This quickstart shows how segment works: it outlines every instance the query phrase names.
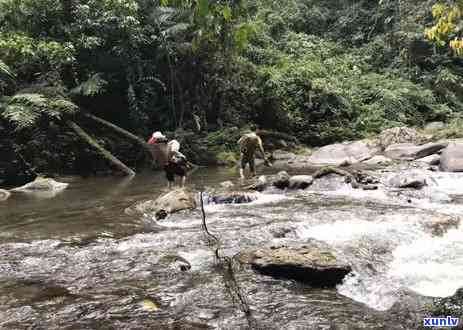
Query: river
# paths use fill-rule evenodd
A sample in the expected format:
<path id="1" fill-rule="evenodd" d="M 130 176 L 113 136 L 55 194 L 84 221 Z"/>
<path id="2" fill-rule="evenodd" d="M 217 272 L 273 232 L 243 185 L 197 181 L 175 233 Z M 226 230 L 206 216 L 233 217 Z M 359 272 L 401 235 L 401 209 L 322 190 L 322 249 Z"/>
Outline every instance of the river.
<path id="1" fill-rule="evenodd" d="M 421 295 L 438 297 L 452 295 L 456 289 L 463 286 L 463 232 L 461 228 L 451 228 L 440 236 L 433 236 L 426 225 L 430 220 L 443 214 L 463 216 L 463 175 L 434 173 L 435 186 L 426 188 L 430 194 L 445 193 L 453 197 L 453 203 L 446 200 L 392 198 L 381 191 L 354 190 L 340 182 L 334 189 L 311 188 L 305 191 L 283 192 L 271 190 L 260 195 L 257 201 L 244 205 L 206 205 L 207 220 L 210 231 L 220 237 L 223 255 L 232 256 L 244 249 L 273 243 L 300 242 L 312 238 L 327 242 L 353 265 L 353 274 L 335 289 L 316 289 L 293 281 L 277 279 L 257 274 L 246 268 L 236 270 L 235 276 L 251 310 L 252 323 L 242 312 L 225 288 L 224 276 L 214 257 L 201 228 L 201 215 L 199 211 L 179 213 L 157 223 L 153 218 L 128 216 L 123 211 L 138 201 L 152 198 L 164 189 L 164 180 L 161 173 L 146 173 L 129 180 L 120 178 L 60 179 L 71 184 L 68 189 L 54 196 L 33 196 L 15 195 L 0 206 L 0 328 L 6 329 L 246 329 L 250 325 L 263 329 L 405 329 L 400 318 L 387 313 L 405 290 L 412 290 Z M 235 179 L 237 173 L 228 169 L 199 169 L 188 183 L 193 187 L 208 189 L 227 179 Z M 180 271 L 178 256 L 191 263 L 191 270 Z M 156 307 L 147 308 L 146 300 Z"/>

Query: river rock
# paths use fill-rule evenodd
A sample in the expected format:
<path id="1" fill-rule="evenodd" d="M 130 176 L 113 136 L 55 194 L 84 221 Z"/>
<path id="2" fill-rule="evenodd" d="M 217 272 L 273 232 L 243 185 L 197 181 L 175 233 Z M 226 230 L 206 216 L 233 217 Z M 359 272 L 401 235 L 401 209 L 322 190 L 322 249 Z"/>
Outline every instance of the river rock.
<path id="1" fill-rule="evenodd" d="M 245 251 L 239 254 L 239 259 L 241 263 L 251 265 L 252 268 L 262 274 L 280 278 L 291 279 L 321 287 L 333 287 L 342 282 L 345 276 L 351 271 L 351 267 L 345 263 L 338 260 L 333 250 L 325 244 L 313 240 L 305 244 L 297 246 L 289 246 L 281 245 L 247 251 Z"/>
<path id="2" fill-rule="evenodd" d="M 0 189 L 0 202 L 6 201 L 10 196 L 11 194 L 10 192 L 6 190 Z"/>
<path id="3" fill-rule="evenodd" d="M 133 207 L 129 208 L 125 210 L 126 214 L 130 215 L 139 214 L 154 214 L 157 220 L 165 218 L 169 214 L 175 213 L 183 210 L 194 209 L 196 208 L 197 204 L 193 194 L 183 189 L 177 189 L 162 195 L 155 200 L 149 200 L 138 204 Z"/>
<path id="4" fill-rule="evenodd" d="M 461 222 L 459 218 L 443 215 L 441 215 L 430 219 L 430 220 L 425 223 L 425 226 L 427 230 L 431 232 L 434 236 L 442 236 L 450 229 L 456 229 L 460 226 L 460 222 Z"/>
<path id="5" fill-rule="evenodd" d="M 249 203 L 256 200 L 258 198 L 256 194 L 247 192 L 226 192 L 222 193 L 214 194 L 208 197 L 208 202 L 214 204 L 240 204 Z"/>
<path id="6" fill-rule="evenodd" d="M 418 162 L 424 163 L 430 165 L 439 165 L 440 161 L 440 155 L 436 154 L 435 154 L 422 158 L 415 160 Z"/>
<path id="7" fill-rule="evenodd" d="M 305 189 L 310 186 L 313 182 L 314 180 L 312 176 L 306 175 L 295 175 L 297 176 L 292 176 L 289 180 L 289 188 L 292 189 Z"/>
<path id="8" fill-rule="evenodd" d="M 269 186 L 269 181 L 266 176 L 259 176 L 253 183 L 244 188 L 246 190 L 263 191 Z"/>
<path id="9" fill-rule="evenodd" d="M 45 191 L 51 191 L 56 192 L 61 191 L 67 188 L 69 184 L 65 183 L 58 182 L 50 178 L 36 178 L 34 181 L 17 188 L 11 189 L 11 191 L 16 192 L 23 192 L 28 193 L 26 192 Z"/>
<path id="10" fill-rule="evenodd" d="M 388 185 L 395 188 L 412 188 L 419 189 L 427 185 L 427 176 L 420 171 L 405 171 L 395 175 L 388 180 Z"/>
<path id="11" fill-rule="evenodd" d="M 463 143 L 451 143 L 443 151 L 440 160 L 440 170 L 446 172 L 463 172 Z"/>
<path id="12" fill-rule="evenodd" d="M 378 148 L 365 141 L 354 141 L 356 142 L 334 144 L 323 147 L 314 152 L 308 159 L 309 162 L 315 165 L 325 165 L 344 166 L 358 163 L 373 157 L 379 150 Z"/>
<path id="13" fill-rule="evenodd" d="M 290 178 L 289 174 L 285 171 L 282 171 L 278 173 L 274 181 L 273 182 L 273 186 L 274 186 L 279 189 L 284 189 L 289 187 L 290 183 Z"/>
<path id="14" fill-rule="evenodd" d="M 390 158 L 396 160 L 410 160 L 408 161 L 419 159 L 436 153 L 442 149 L 446 148 L 448 144 L 447 142 L 440 142 L 438 143 L 430 143 L 422 145 L 416 145 L 409 143 L 394 144 L 387 147 L 385 151 L 385 155 Z"/>
<path id="15" fill-rule="evenodd" d="M 379 136 L 379 143 L 383 149 L 385 149 L 392 145 L 397 144 L 409 143 L 413 144 L 417 144 L 421 143 L 424 139 L 424 137 L 418 133 L 415 129 L 406 127 L 394 127 L 396 128 L 385 129 Z"/>
<path id="16" fill-rule="evenodd" d="M 378 165 L 391 163 L 392 161 L 391 159 L 381 155 L 377 155 L 367 160 L 363 161 L 364 164 L 371 165 Z"/>
<path id="17" fill-rule="evenodd" d="M 173 254 L 168 254 L 160 258 L 159 263 L 161 265 L 168 268 L 172 269 L 176 271 L 180 271 L 184 272 L 190 270 L 191 268 L 191 264 L 184 258 L 180 256 Z"/>

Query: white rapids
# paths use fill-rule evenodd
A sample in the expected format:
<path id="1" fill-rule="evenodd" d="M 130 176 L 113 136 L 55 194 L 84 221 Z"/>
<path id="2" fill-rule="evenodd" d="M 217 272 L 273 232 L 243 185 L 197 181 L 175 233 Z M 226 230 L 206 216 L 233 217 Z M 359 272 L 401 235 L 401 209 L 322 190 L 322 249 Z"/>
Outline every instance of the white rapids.
<path id="1" fill-rule="evenodd" d="M 422 295 L 436 297 L 443 297 L 453 295 L 457 289 L 463 287 L 463 229 L 461 223 L 458 228 L 451 228 L 441 236 L 434 236 L 425 226 L 431 217 L 441 214 L 457 216 L 463 216 L 463 204 L 446 200 L 442 202 L 425 198 L 408 201 L 390 199 L 383 190 L 371 191 L 354 190 L 347 185 L 335 191 L 316 192 L 328 196 L 340 196 L 362 201 L 372 201 L 392 206 L 390 210 L 372 219 L 359 218 L 356 214 L 351 214 L 337 221 L 313 226 L 302 222 L 297 226 L 296 233 L 299 239 L 314 238 L 328 243 L 355 262 L 359 255 L 371 261 L 374 271 L 370 269 L 365 270 L 365 265 L 354 265 L 354 272 L 337 288 L 340 293 L 378 310 L 387 310 L 396 302 L 400 293 L 404 290 L 412 290 Z M 436 173 L 432 176 L 433 184 L 425 188 L 425 195 L 435 195 L 456 196 L 463 195 L 463 174 L 445 173 Z M 392 207 L 405 206 L 411 211 L 406 213 L 393 211 Z M 371 245 L 376 246 L 372 251 Z M 365 247 L 369 244 L 369 250 Z"/>

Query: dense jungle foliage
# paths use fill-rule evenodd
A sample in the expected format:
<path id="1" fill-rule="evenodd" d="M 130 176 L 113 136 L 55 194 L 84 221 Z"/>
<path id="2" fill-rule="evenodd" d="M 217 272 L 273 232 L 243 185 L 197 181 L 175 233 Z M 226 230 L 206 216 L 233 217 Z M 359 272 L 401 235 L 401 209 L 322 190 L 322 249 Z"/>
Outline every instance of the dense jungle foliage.
<path id="1" fill-rule="evenodd" d="M 186 151 L 194 161 L 207 163 L 230 159 L 241 130 L 252 121 L 268 130 L 295 136 L 300 142 L 313 146 L 373 135 L 385 128 L 401 125 L 418 126 L 436 120 L 451 122 L 458 127 L 463 108 L 462 61 L 460 57 L 461 3 L 457 1 L 440 2 L 428 0 L 232 0 L 83 0 L 0 0 L 0 128 L 0 181 L 19 175 L 19 171 L 39 173 L 85 173 L 105 169 L 105 163 L 66 125 L 66 121 L 76 121 L 102 145 L 132 167 L 143 165 L 144 153 L 127 140 L 84 116 L 90 112 L 145 139 L 156 129 L 182 140 Z"/>

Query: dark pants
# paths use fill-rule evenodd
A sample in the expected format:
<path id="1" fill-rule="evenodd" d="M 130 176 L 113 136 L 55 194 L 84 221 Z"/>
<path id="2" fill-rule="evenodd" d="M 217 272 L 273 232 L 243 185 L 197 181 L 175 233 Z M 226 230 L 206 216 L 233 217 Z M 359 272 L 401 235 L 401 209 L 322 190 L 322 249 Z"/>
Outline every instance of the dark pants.
<path id="1" fill-rule="evenodd" d="M 244 170 L 246 166 L 246 164 L 249 164 L 250 170 L 253 174 L 255 171 L 255 162 L 254 155 L 247 155 L 243 153 L 241 155 L 241 168 Z"/>
<path id="2" fill-rule="evenodd" d="M 166 175 L 167 180 L 170 182 L 174 182 L 175 178 L 175 175 L 182 177 L 186 176 L 186 172 L 187 172 L 186 168 L 187 167 L 182 164 L 173 162 L 169 162 L 168 164 L 164 166 L 164 170 Z"/>

